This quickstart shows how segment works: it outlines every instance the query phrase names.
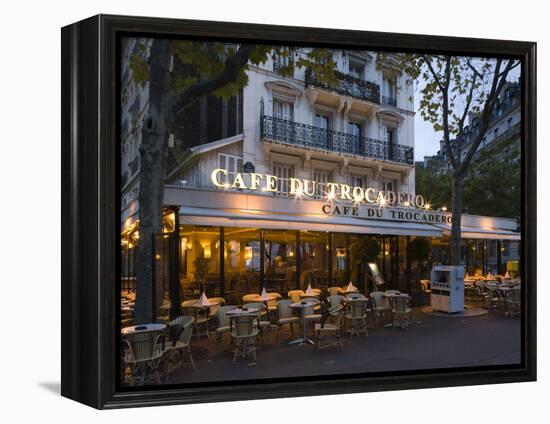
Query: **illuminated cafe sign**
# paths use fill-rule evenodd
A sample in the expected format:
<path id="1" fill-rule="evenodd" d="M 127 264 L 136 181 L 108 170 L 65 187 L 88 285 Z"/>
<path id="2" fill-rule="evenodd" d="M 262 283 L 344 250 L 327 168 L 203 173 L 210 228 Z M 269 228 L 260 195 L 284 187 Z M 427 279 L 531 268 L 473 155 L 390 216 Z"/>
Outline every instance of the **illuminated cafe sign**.
<path id="1" fill-rule="evenodd" d="M 382 191 L 375 188 L 366 188 L 339 183 L 329 182 L 324 184 L 326 204 L 322 206 L 322 213 L 329 215 L 338 215 L 355 217 L 433 223 L 451 223 L 451 216 L 445 213 L 429 211 L 430 206 L 422 196 L 405 192 Z M 226 169 L 218 168 L 212 171 L 211 176 L 212 184 L 218 188 L 257 191 L 266 193 L 277 192 L 278 182 L 278 177 L 273 175 L 256 173 L 229 173 Z M 299 198 L 312 198 L 316 196 L 316 182 L 311 180 L 295 178 L 288 178 L 289 188 L 289 194 Z M 351 203 L 353 205 L 337 203 L 341 201 Z"/>

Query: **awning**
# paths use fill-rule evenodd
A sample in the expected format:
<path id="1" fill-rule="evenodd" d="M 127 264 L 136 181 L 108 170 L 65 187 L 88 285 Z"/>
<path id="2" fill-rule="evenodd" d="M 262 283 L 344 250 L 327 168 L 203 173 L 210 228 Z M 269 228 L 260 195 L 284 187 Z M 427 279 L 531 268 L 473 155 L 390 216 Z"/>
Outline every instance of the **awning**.
<path id="1" fill-rule="evenodd" d="M 193 207 L 180 207 L 180 224 L 213 226 L 244 227 L 274 229 L 341 232 L 365 234 L 404 235 L 418 236 L 442 237 L 442 230 L 431 225 L 427 224 L 395 221 L 364 219 L 348 217 L 341 217 L 307 214 L 302 215 L 267 213 L 235 209 L 217 209 Z"/>
<path id="2" fill-rule="evenodd" d="M 512 240 L 517 241 L 521 240 L 521 234 L 513 231 L 502 229 L 478 227 L 464 226 L 461 227 L 461 237 L 465 239 L 475 239 L 498 240 Z M 434 226 L 441 228 L 446 236 L 450 235 L 451 231 L 451 224 L 434 224 Z"/>

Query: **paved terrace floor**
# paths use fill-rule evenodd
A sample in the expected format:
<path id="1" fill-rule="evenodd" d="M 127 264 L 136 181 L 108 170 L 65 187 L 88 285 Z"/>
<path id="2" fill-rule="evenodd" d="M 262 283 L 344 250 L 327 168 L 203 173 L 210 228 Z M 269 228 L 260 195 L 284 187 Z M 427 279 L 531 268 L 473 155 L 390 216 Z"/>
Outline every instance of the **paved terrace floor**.
<path id="1" fill-rule="evenodd" d="M 373 325 L 369 326 L 369 338 L 355 336 L 351 341 L 348 334 L 343 337 L 343 352 L 332 346 L 317 353 L 315 347 L 310 345 L 288 345 L 289 332 L 282 332 L 282 342 L 277 342 L 277 328 L 267 331 L 256 361 L 251 358 L 239 359 L 233 364 L 233 355 L 229 345 L 229 334 L 225 335 L 221 349 L 215 350 L 215 337 L 197 339 L 193 337 L 192 345 L 196 361 L 196 371 L 187 362 L 171 374 L 170 382 L 179 383 L 244 380 L 262 378 L 310 376 L 333 374 L 432 369 L 519 363 L 521 358 L 520 319 L 491 314 L 477 317 L 459 318 L 435 317 L 416 309 L 408 331 Z"/>

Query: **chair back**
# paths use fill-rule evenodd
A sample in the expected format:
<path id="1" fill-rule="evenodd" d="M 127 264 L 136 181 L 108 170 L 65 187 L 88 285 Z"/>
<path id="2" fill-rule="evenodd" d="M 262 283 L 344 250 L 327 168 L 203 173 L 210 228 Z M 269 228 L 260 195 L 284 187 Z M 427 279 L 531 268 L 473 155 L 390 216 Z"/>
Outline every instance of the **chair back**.
<path id="1" fill-rule="evenodd" d="M 384 291 L 385 295 L 395 295 L 393 294 L 397 295 L 401 294 L 400 291 L 393 289 L 389 290 Z"/>
<path id="2" fill-rule="evenodd" d="M 410 297 L 406 296 L 394 296 L 392 304 L 393 304 L 392 311 L 398 313 L 402 313 L 406 312 L 410 305 Z"/>
<path id="3" fill-rule="evenodd" d="M 227 312 L 232 310 L 237 309 L 237 307 L 233 305 L 225 305 L 219 307 L 216 313 L 217 323 L 218 327 L 229 327 L 230 325 L 230 318 L 228 314 L 227 316 Z"/>
<path id="4" fill-rule="evenodd" d="M 126 344 L 128 360 L 137 362 L 149 360 L 150 359 L 161 354 L 164 349 L 164 334 L 158 330 L 152 331 L 141 331 L 125 335 L 122 342 Z"/>
<path id="5" fill-rule="evenodd" d="M 366 311 L 368 303 L 367 299 L 365 298 L 366 299 L 362 299 L 351 302 L 349 302 L 349 309 L 351 314 L 351 318 L 365 318 L 366 316 Z"/>
<path id="6" fill-rule="evenodd" d="M 280 300 L 277 302 L 277 306 L 278 314 L 279 319 L 284 318 L 286 318 L 294 316 L 293 311 L 293 309 L 289 306 L 292 302 L 293 303 L 291 299 L 283 299 L 285 300 Z"/>
<path id="7" fill-rule="evenodd" d="M 243 303 L 252 302 L 258 299 L 258 294 L 247 294 L 242 297 Z"/>
<path id="8" fill-rule="evenodd" d="M 370 296 L 374 303 L 374 306 L 379 307 L 389 306 L 388 305 L 387 299 L 385 296 L 384 292 L 378 291 L 374 291 L 370 293 Z"/>
<path id="9" fill-rule="evenodd" d="M 517 287 L 510 290 L 508 295 L 507 298 L 508 302 L 514 304 L 520 304 L 521 302 L 521 288 Z"/>
<path id="10" fill-rule="evenodd" d="M 241 338 L 248 337 L 252 337 L 258 334 L 258 326 L 255 321 L 259 319 L 252 315 L 238 315 L 236 316 L 232 316 L 230 320 L 230 330 L 233 337 L 237 337 Z"/>
<path id="11" fill-rule="evenodd" d="M 258 312 L 256 313 L 255 314 L 259 320 L 261 316 L 266 310 L 267 309 L 265 304 L 260 302 L 250 302 L 252 303 L 247 303 L 243 305 L 243 308 L 258 309 Z"/>
<path id="12" fill-rule="evenodd" d="M 292 290 L 288 292 L 288 296 L 290 300 L 291 299 L 293 303 L 297 303 L 300 302 L 301 298 L 300 295 L 306 293 L 302 290 Z"/>
<path id="13" fill-rule="evenodd" d="M 420 280 L 420 284 L 423 291 L 425 292 L 429 290 L 430 290 L 431 285 L 431 281 L 429 280 Z"/>
<path id="14" fill-rule="evenodd" d="M 269 295 L 275 296 L 275 299 L 273 300 L 269 300 L 267 303 L 268 307 L 270 308 L 275 307 L 277 306 L 277 302 L 282 299 L 282 295 L 278 294 L 280 293 L 273 292 L 269 292 Z"/>
<path id="15" fill-rule="evenodd" d="M 327 301 L 328 301 L 331 307 L 335 307 L 344 303 L 345 299 L 345 297 L 341 295 L 337 294 L 333 295 L 331 295 L 327 297 Z"/>
<path id="16" fill-rule="evenodd" d="M 221 306 L 225 305 L 225 299 L 221 297 L 213 297 L 209 298 L 209 301 L 213 303 L 217 303 L 217 305 L 214 305 L 210 307 L 210 313 L 213 315 L 215 315 L 220 306 Z"/>
<path id="17" fill-rule="evenodd" d="M 341 287 L 339 287 L 333 286 L 335 287 L 330 287 L 327 289 L 329 296 L 333 296 L 338 295 L 344 291 Z"/>
<path id="18" fill-rule="evenodd" d="M 194 319 L 192 316 L 180 316 L 169 322 L 169 326 L 171 333 L 172 346 L 175 346 L 177 341 L 181 341 L 184 345 L 188 345 L 192 336 Z"/>
<path id="19" fill-rule="evenodd" d="M 304 316 L 312 315 L 315 314 L 315 307 L 320 304 L 319 300 L 315 298 L 308 298 L 300 301 L 306 301 L 308 304 L 304 311 Z"/>

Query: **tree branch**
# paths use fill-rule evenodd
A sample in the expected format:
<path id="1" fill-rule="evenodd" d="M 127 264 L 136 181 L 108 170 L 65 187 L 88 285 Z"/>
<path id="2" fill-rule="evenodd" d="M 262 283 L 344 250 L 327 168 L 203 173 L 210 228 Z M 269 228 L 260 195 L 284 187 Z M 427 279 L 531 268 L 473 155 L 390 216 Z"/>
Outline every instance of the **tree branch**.
<path id="1" fill-rule="evenodd" d="M 180 93 L 173 97 L 170 108 L 174 117 L 180 113 L 190 104 L 203 95 L 209 94 L 236 80 L 238 74 L 247 63 L 253 50 L 256 46 L 252 44 L 242 44 L 236 53 L 226 59 L 224 69 L 219 74 L 191 86 Z"/>
<path id="2" fill-rule="evenodd" d="M 498 59 L 495 67 L 493 80 L 491 86 L 491 90 L 486 100 L 483 112 L 479 131 L 476 139 L 472 142 L 460 169 L 465 170 L 472 159 L 480 144 L 488 128 L 491 114 L 503 88 L 506 82 L 507 77 L 510 71 L 514 66 L 513 61 L 509 60 L 503 72 L 499 72 L 502 65 L 502 59 Z"/>
<path id="3" fill-rule="evenodd" d="M 430 71 L 436 83 L 440 88 L 443 92 L 444 88 L 437 73 L 435 71 L 427 55 L 422 55 L 422 56 Z"/>
<path id="4" fill-rule="evenodd" d="M 458 166 L 457 159 L 456 161 L 452 151 L 450 138 L 449 125 L 449 99 L 448 92 L 450 83 L 451 71 L 451 56 L 446 56 L 445 73 L 445 85 L 441 84 L 443 105 L 442 103 L 442 117 L 443 123 L 444 143 L 445 149 L 449 158 L 452 168 L 456 170 Z"/>

